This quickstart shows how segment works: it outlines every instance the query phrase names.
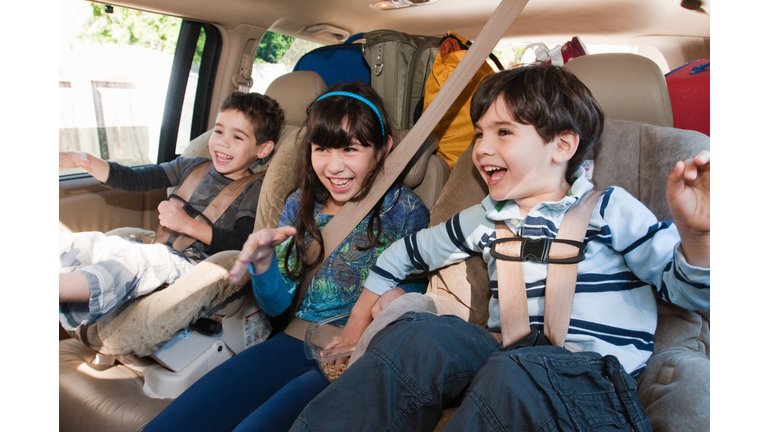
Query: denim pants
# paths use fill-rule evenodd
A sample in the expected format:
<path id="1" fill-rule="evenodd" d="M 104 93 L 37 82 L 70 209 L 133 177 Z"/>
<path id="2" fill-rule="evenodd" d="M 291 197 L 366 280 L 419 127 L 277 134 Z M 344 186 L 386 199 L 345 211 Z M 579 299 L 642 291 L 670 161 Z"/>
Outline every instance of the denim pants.
<path id="1" fill-rule="evenodd" d="M 283 333 L 279 333 L 271 339 L 248 348 L 220 365 L 202 377 L 169 405 L 151 422 L 144 428 L 143 432 L 190 431 L 212 432 L 219 431 L 264 431 L 275 432 L 286 431 L 309 401 L 328 386 L 328 382 L 315 361 L 306 359 L 303 343 Z"/>
<path id="2" fill-rule="evenodd" d="M 562 348 L 549 346 L 521 348 L 505 352 L 487 330 L 453 316 L 408 312 L 382 330 L 371 340 L 367 352 L 337 380 L 309 403 L 290 431 L 328 431 L 349 430 L 382 431 L 431 431 L 440 419 L 444 408 L 459 407 L 444 431 L 603 431 L 652 431 L 635 390 L 635 383 L 613 356 L 603 357 L 596 353 L 572 353 Z"/>

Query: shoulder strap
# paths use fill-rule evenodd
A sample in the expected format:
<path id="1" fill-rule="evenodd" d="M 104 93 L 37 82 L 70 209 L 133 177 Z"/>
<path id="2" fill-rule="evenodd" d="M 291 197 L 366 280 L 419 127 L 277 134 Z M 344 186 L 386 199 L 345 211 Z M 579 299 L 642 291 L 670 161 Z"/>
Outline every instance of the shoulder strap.
<path id="1" fill-rule="evenodd" d="M 221 191 L 216 196 L 201 214 L 199 214 L 194 218 L 212 226 L 229 207 L 251 182 L 263 176 L 266 172 L 262 171 L 241 178 L 232 182 Z M 194 243 L 196 239 L 187 235 L 175 233 L 177 235 L 172 244 L 172 248 L 178 251 L 183 251 Z M 187 195 L 181 197 L 187 202 L 192 194 L 184 191 Z M 158 225 L 158 231 L 169 232 L 167 228 Z M 212 163 L 201 164 L 210 168 L 205 173 L 209 171 Z M 199 184 L 201 180 L 196 180 L 195 189 Z M 186 180 L 179 189 L 179 192 L 186 183 Z M 190 177 L 196 173 L 200 167 L 198 167 Z"/>
<path id="2" fill-rule="evenodd" d="M 187 203 L 191 196 L 210 170 L 213 164 L 213 161 L 206 161 L 195 168 L 191 174 L 186 177 L 174 195 L 169 196 L 168 200 L 178 201 L 183 205 Z M 158 223 L 158 227 L 152 244 L 164 244 L 168 242 L 173 231 L 167 229 Z"/>
<path id="3" fill-rule="evenodd" d="M 348 202 L 342 208 L 327 224 L 321 231 L 325 247 L 324 263 L 332 251 L 336 249 L 350 233 L 352 229 L 360 223 L 391 186 L 420 147 L 487 58 L 525 6 L 529 0 L 502 0 L 472 45 L 432 102 L 408 134 L 387 158 L 382 173 L 365 198 L 357 202 Z M 314 273 L 305 275 L 297 291 L 294 303 L 297 308 L 306 291 Z M 318 243 L 313 241 L 308 247 L 307 254 L 310 261 L 320 254 Z M 295 308 L 290 309 L 295 312 Z"/>
<path id="4" fill-rule="evenodd" d="M 523 258 L 515 261 L 496 259 L 500 319 L 501 323 L 502 341 L 505 347 L 529 334 L 530 330 L 523 266 Z M 568 331 L 577 277 L 578 263 L 560 264 L 549 262 L 545 293 L 544 334 L 554 346 L 563 346 Z M 575 256 L 578 252 L 578 247 L 559 240 L 584 242 L 591 214 L 602 192 L 591 190 L 584 194 L 566 213 L 558 230 L 555 242 L 548 242 L 544 252 L 547 259 L 562 259 Z M 523 242 L 496 243 L 495 249 L 502 254 L 519 259 L 524 253 Z M 496 240 L 515 236 L 503 221 L 496 221 Z"/>

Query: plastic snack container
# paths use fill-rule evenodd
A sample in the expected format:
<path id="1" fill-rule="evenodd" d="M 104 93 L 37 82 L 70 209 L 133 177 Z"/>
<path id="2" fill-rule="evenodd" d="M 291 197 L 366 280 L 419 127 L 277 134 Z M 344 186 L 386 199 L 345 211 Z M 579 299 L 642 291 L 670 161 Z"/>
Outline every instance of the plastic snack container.
<path id="1" fill-rule="evenodd" d="M 346 366 L 349 358 L 354 350 L 355 344 L 334 347 L 329 349 L 324 348 L 335 339 L 340 336 L 350 314 L 348 313 L 329 318 L 320 322 L 311 323 L 306 331 L 304 343 L 304 347 L 305 353 L 308 359 L 315 359 L 328 380 L 331 382 L 337 378 L 346 370 Z M 346 358 L 348 359 L 337 369 L 335 365 L 336 360 Z"/>

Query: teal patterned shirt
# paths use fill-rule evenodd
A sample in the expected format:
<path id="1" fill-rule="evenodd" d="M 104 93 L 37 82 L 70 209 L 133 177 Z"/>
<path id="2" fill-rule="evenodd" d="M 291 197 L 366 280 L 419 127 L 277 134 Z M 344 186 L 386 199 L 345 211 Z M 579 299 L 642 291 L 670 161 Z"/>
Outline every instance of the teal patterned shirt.
<path id="1" fill-rule="evenodd" d="M 429 211 L 417 195 L 407 187 L 398 185 L 392 187 L 384 197 L 381 214 L 382 233 L 379 246 L 370 249 L 367 230 L 371 214 L 365 217 L 330 255 L 328 260 L 316 273 L 296 314 L 297 317 L 309 321 L 320 321 L 340 314 L 349 313 L 363 289 L 363 284 L 381 252 L 398 239 L 427 227 L 429 223 Z M 262 297 L 265 291 L 274 292 L 276 288 L 284 294 L 287 289 L 290 299 L 295 294 L 297 283 L 285 276 L 284 260 L 289 239 L 275 248 L 276 264 L 270 267 L 273 273 L 270 277 L 265 274 L 254 277 L 254 289 L 257 299 L 263 307 L 270 301 Z M 299 212 L 299 191 L 295 191 L 286 201 L 278 226 L 295 225 Z M 408 292 L 426 292 L 427 279 L 422 276 L 404 281 L 399 286 Z M 322 205 L 316 204 L 314 212 L 318 226 L 321 230 L 333 217 L 321 213 Z M 271 286 L 263 290 L 258 286 L 265 283 L 285 286 L 282 287 Z M 295 265 L 295 249 L 290 256 L 291 266 Z M 274 267 L 279 269 L 279 278 L 274 271 Z"/>

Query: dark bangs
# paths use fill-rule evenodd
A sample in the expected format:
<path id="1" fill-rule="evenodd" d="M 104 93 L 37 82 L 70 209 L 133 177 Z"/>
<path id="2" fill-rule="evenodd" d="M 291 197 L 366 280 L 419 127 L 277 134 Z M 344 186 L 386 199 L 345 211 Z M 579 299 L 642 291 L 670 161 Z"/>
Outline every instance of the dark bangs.
<path id="1" fill-rule="evenodd" d="M 307 141 L 324 148 L 344 148 L 350 146 L 353 138 L 357 139 L 363 147 L 373 146 L 378 153 L 383 147 L 386 139 L 381 134 L 381 126 L 374 112 L 363 103 L 352 98 L 341 96 L 336 97 L 332 96 L 316 102 L 309 110 L 307 121 Z M 349 132 L 345 131 L 344 125 L 348 123 Z"/>

